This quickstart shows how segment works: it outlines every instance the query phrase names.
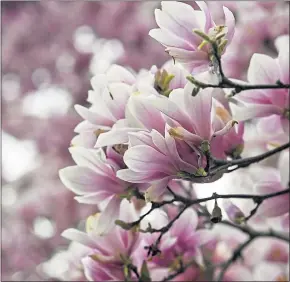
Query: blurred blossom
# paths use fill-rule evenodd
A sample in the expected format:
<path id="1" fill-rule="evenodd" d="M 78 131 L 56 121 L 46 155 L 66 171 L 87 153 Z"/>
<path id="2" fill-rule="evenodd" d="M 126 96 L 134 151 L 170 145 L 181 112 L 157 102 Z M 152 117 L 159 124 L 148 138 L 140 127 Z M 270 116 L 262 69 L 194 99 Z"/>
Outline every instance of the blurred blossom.
<path id="1" fill-rule="evenodd" d="M 171 176 L 194 165 L 199 173 L 204 173 L 205 161 L 193 145 L 215 138 L 211 147 L 217 157 L 224 159 L 233 154 L 244 157 L 256 155 L 288 141 L 285 125 L 289 125 L 286 100 L 282 102 L 280 115 L 262 117 L 234 126 L 232 118 L 236 115 L 237 107 L 230 107 L 223 91 L 213 91 L 201 99 L 191 96 L 192 90 L 185 77 L 188 73 L 172 61 L 162 46 L 147 34 L 159 26 L 171 40 L 172 35 L 165 31 L 168 23 L 154 18 L 154 9 L 162 9 L 159 1 L 98 2 L 65 1 L 19 2 L 7 1 L 2 3 L 2 65 L 2 165 L 2 279 L 12 281 L 83 281 L 87 278 L 124 278 L 123 263 L 127 268 L 128 259 L 134 260 L 139 268 L 143 261 L 144 246 L 154 242 L 142 233 L 127 233 L 118 226 L 106 237 L 97 236 L 110 226 L 107 222 L 123 214 L 107 207 L 112 198 L 101 201 L 82 191 L 76 201 L 72 192 L 64 188 L 57 174 L 61 168 L 72 166 L 75 159 L 82 163 L 85 157 L 96 150 L 92 149 L 97 142 L 107 146 L 103 153 L 106 159 L 101 165 L 113 182 L 110 193 L 121 207 L 130 193 L 125 188 L 139 187 L 146 190 L 149 182 L 154 184 L 148 189 L 152 197 L 170 197 L 165 185 L 181 195 L 193 198 L 210 196 L 214 193 L 263 193 L 285 189 L 289 181 L 289 152 L 284 152 L 260 163 L 225 175 L 213 183 L 191 183 L 184 181 L 171 180 Z M 235 18 L 235 34 L 233 21 L 227 35 L 232 39 L 221 59 L 227 76 L 245 80 L 249 67 L 253 75 L 263 63 L 269 71 L 272 62 L 277 62 L 275 75 L 283 81 L 288 79 L 287 65 L 282 48 L 289 32 L 289 2 L 249 2 L 215 1 L 200 5 L 210 28 L 214 22 L 218 25 L 233 19 L 230 10 Z M 172 272 L 180 262 L 180 258 L 189 259 L 192 254 L 195 258 L 196 265 L 174 280 L 195 279 L 207 282 L 203 264 L 209 259 L 218 263 L 230 257 L 234 248 L 245 240 L 245 234 L 226 226 L 214 226 L 211 235 L 193 209 L 187 211 L 161 241 L 166 258 L 156 257 L 147 263 L 153 268 L 152 278 L 160 279 Z M 288 278 L 287 265 L 290 256 L 283 244 L 263 238 L 245 252 L 245 265 L 237 263 L 226 272 L 225 281 L 237 281 L 241 279 L 264 279 L 267 274 L 277 281 Z M 274 228 L 289 230 L 289 200 L 282 196 L 272 203 L 270 211 L 260 211 L 247 224 L 263 230 Z M 235 199 L 222 208 L 234 222 L 237 215 L 249 215 L 255 204 L 241 199 Z M 151 215 L 149 222 L 158 227 L 175 216 L 180 208 L 176 205 Z M 94 236 L 95 250 L 74 242 L 70 244 L 61 235 L 67 228 L 72 228 L 68 237 L 81 241 Z M 178 22 L 178 11 L 174 7 L 186 7 L 180 4 L 164 3 L 162 14 L 170 13 Z M 149 204 L 133 197 L 130 206 L 139 214 L 147 210 Z M 72 157 L 68 149 L 72 145 L 88 145 L 87 154 Z M 133 173 L 123 179 L 139 182 L 134 184 L 120 180 L 116 175 L 127 172 L 125 162 Z M 77 231 L 84 228 L 86 218 L 101 211 L 103 216 L 90 217 L 88 234 Z M 207 119 L 208 127 L 200 123 L 193 125 L 198 119 L 192 118 L 200 107 L 205 111 L 198 117 L 203 121 Z M 135 159 L 134 150 L 141 146 L 150 152 Z M 186 1 L 191 12 L 201 13 L 196 2 Z M 149 175 L 149 180 L 137 179 L 134 169 L 140 174 L 140 169 Z M 117 247 L 125 249 L 129 258 L 121 257 L 114 247 L 115 242 Z M 165 180 L 154 171 L 154 166 L 161 170 L 168 169 Z M 253 53 L 261 53 L 269 62 L 254 59 Z M 174 35 L 182 37 L 182 24 L 178 23 Z M 194 18 L 186 18 L 189 30 L 197 26 L 191 24 Z M 212 210 L 215 201 L 210 201 L 202 206 Z M 75 185 L 76 174 L 72 172 L 68 178 Z M 158 34 L 157 38 L 162 44 L 171 45 Z M 131 219 L 134 214 L 127 211 L 124 219 Z M 267 92 L 275 102 L 275 90 Z M 116 213 L 109 215 L 103 211 L 105 207 Z M 155 164 L 157 149 L 161 161 Z M 97 176 L 102 180 L 103 172 L 97 172 L 93 181 Z M 167 133 L 165 123 L 170 124 L 171 132 Z M 212 79 L 210 73 L 203 73 L 204 77 Z M 108 266 L 100 258 L 111 260 Z M 75 104 L 83 120 L 79 117 L 74 108 Z M 211 12 L 212 22 L 207 11 L 207 5 Z M 87 94 L 90 89 L 90 79 L 94 90 Z M 268 184 L 270 175 L 275 180 Z M 202 67 L 209 65 L 207 58 Z M 112 94 L 119 99 L 110 100 Z M 86 164 L 91 168 L 89 156 Z M 143 249 L 139 252 L 135 251 L 138 246 Z M 191 239 L 195 243 L 188 248 Z M 199 38 L 195 44 L 202 45 Z M 218 132 L 228 135 L 216 136 Z M 177 162 L 170 166 L 169 160 Z M 105 124 L 99 121 L 101 115 Z M 78 180 L 85 187 L 80 176 Z M 103 252 L 105 246 L 110 252 Z M 173 148 L 175 159 L 171 155 Z M 88 103 L 93 103 L 89 110 Z"/>

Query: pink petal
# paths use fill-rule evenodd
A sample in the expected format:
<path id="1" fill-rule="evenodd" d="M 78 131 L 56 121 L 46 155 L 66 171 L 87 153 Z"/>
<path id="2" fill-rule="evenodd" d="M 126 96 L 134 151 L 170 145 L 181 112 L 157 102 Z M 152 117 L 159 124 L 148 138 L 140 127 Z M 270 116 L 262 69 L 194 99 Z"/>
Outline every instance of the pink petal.
<path id="1" fill-rule="evenodd" d="M 80 105 L 75 105 L 75 109 L 80 116 L 84 119 L 89 121 L 90 123 L 98 125 L 111 126 L 114 120 L 113 117 L 109 117 L 103 116 L 84 107 Z"/>
<path id="2" fill-rule="evenodd" d="M 121 66 L 116 64 L 112 64 L 108 70 L 107 72 L 107 76 L 110 82 L 122 82 L 127 84 L 130 85 L 134 84 L 136 80 L 135 76 L 127 69 Z"/>
<path id="3" fill-rule="evenodd" d="M 196 245 L 199 246 L 206 244 L 215 238 L 214 234 L 212 233 L 208 230 L 204 229 L 199 229 L 201 230 L 197 230 L 193 236 L 191 238 L 192 241 L 195 242 Z"/>
<path id="4" fill-rule="evenodd" d="M 198 217 L 196 212 L 192 209 L 187 209 L 174 224 L 171 230 L 172 234 L 177 237 L 189 236 L 193 234 L 194 234 L 198 224 Z"/>
<path id="5" fill-rule="evenodd" d="M 233 116 L 235 120 L 240 121 L 245 121 L 254 118 L 261 117 L 265 117 L 274 114 L 280 115 L 282 114 L 282 110 L 278 107 L 273 105 L 259 104 L 255 104 L 257 105 L 248 105 L 244 107 L 237 107 L 235 111 Z"/>
<path id="6" fill-rule="evenodd" d="M 106 207 L 102 212 L 99 218 L 97 227 L 96 232 L 99 235 L 104 235 L 110 231 L 115 225 L 115 220 L 118 219 L 120 208 L 121 200 L 117 195 L 113 197 L 112 198 Z"/>
<path id="7" fill-rule="evenodd" d="M 213 134 L 213 137 L 217 136 L 221 136 L 224 135 L 230 131 L 237 122 L 233 120 L 232 120 L 228 122 L 227 123 L 221 130 L 217 131 Z"/>
<path id="8" fill-rule="evenodd" d="M 289 194 L 284 194 L 286 195 L 282 195 L 271 198 L 264 201 L 259 208 L 258 211 L 259 214 L 270 217 L 274 217 L 282 215 L 288 212 L 289 212 Z M 273 182 L 265 182 L 258 184 L 255 186 L 255 190 L 260 194 L 264 195 L 265 194 L 276 192 L 283 189 L 282 188 L 280 184 L 281 183 Z"/>
<path id="9" fill-rule="evenodd" d="M 151 137 L 150 133 L 144 131 L 140 131 L 140 132 L 133 133 L 129 133 L 129 146 L 131 147 L 139 145 L 146 145 L 152 147 L 154 147 L 154 144 Z"/>
<path id="10" fill-rule="evenodd" d="M 141 129 L 139 128 L 123 128 L 121 129 L 112 129 L 111 131 L 104 133 L 101 134 L 98 138 L 95 146 L 96 148 L 108 146 L 113 146 L 113 145 L 126 143 L 129 141 L 128 138 L 128 133 L 133 132 L 139 131 Z"/>
<path id="11" fill-rule="evenodd" d="M 154 107 L 163 113 L 167 116 L 180 123 L 181 124 L 185 124 L 189 123 L 189 120 L 185 113 L 178 107 L 179 106 L 169 99 L 165 97 L 155 97 L 151 96 L 147 98 L 153 106 L 154 104 Z"/>
<path id="12" fill-rule="evenodd" d="M 201 91 L 195 96 L 190 98 L 187 94 L 187 101 L 191 101 L 190 105 L 191 103 L 192 108 L 188 108 L 187 111 L 188 113 L 191 117 L 195 125 L 196 130 L 196 134 L 200 136 L 205 140 L 210 140 L 211 134 L 212 134 L 211 121 L 212 98 L 212 90 L 210 89 L 206 89 Z"/>
<path id="13" fill-rule="evenodd" d="M 180 2 L 172 1 L 163 1 L 161 5 L 162 5 L 162 10 L 167 13 L 175 20 L 177 24 L 185 30 L 187 31 L 187 36 L 186 38 L 196 46 L 198 46 L 201 41 L 201 39 L 191 31 L 194 29 L 201 29 L 204 27 L 202 26 L 204 17 L 203 13 L 199 11 L 195 11 L 190 5 Z"/>
<path id="14" fill-rule="evenodd" d="M 223 6 L 223 10 L 225 15 L 225 25 L 228 29 L 228 31 L 226 37 L 228 41 L 227 45 L 228 44 L 231 42 L 234 35 L 235 29 L 235 19 L 233 14 L 227 7 Z"/>
<path id="15" fill-rule="evenodd" d="M 111 178 L 115 176 L 115 172 L 113 171 L 111 167 L 104 163 L 104 162 L 101 158 L 101 151 L 99 150 L 90 149 L 79 147 L 70 147 L 69 150 L 75 163 L 79 166 L 87 167 L 101 175 L 110 177 Z"/>
<path id="16" fill-rule="evenodd" d="M 170 56 L 174 57 L 177 60 L 181 63 L 186 63 L 190 62 L 197 65 L 200 64 L 209 64 L 209 58 L 207 53 L 203 51 L 190 51 L 179 48 L 172 47 L 168 47 L 167 50 Z"/>
<path id="17" fill-rule="evenodd" d="M 89 168 L 77 166 L 70 166 L 72 167 L 67 167 L 59 171 L 59 176 L 61 180 L 66 187 L 72 191 L 77 194 L 83 194 L 95 192 L 98 188 L 96 186 L 97 182 L 97 174 Z M 102 185 L 106 184 L 106 179 L 101 179 L 103 180 Z"/>
<path id="18" fill-rule="evenodd" d="M 277 48 L 279 53 L 278 58 L 277 58 L 280 71 L 280 78 L 281 82 L 286 83 L 284 84 L 289 84 L 289 39 L 289 35 L 281 35 L 283 36 L 279 36 L 275 41 L 276 48 Z"/>
<path id="19" fill-rule="evenodd" d="M 173 166 L 169 161 L 169 157 L 165 156 L 153 148 L 145 145 L 138 145 L 140 146 L 135 146 L 126 151 L 124 157 L 124 161 L 129 168 L 137 172 L 152 171 L 158 171 L 163 172 L 169 174 L 174 174 L 175 170 Z"/>
<path id="20" fill-rule="evenodd" d="M 72 228 L 66 230 L 60 235 L 63 237 L 70 240 L 75 241 L 81 244 L 89 247 L 93 249 L 97 247 L 97 245 L 94 240 L 89 237 L 88 234 Z"/>
<path id="21" fill-rule="evenodd" d="M 136 118 L 142 125 L 142 127 L 144 127 L 150 131 L 150 130 L 155 129 L 160 132 L 164 132 L 165 124 L 165 122 L 160 113 L 148 100 L 149 99 L 144 98 L 141 96 L 134 96 L 130 98 L 130 103 L 128 106 L 131 114 L 133 114 Z"/>
<path id="22" fill-rule="evenodd" d="M 77 196 L 73 198 L 80 203 L 87 204 L 94 204 L 98 205 L 101 202 L 105 200 L 111 196 L 112 194 L 106 191 L 100 191 L 98 192 L 89 194 L 82 196 Z"/>
<path id="23" fill-rule="evenodd" d="M 196 3 L 203 12 L 204 12 L 205 16 L 205 24 L 204 29 L 205 33 L 208 33 L 209 29 L 214 26 L 214 23 L 212 19 L 211 14 L 206 3 L 207 2 L 201 1 L 196 1 Z"/>
<path id="24" fill-rule="evenodd" d="M 158 28 L 160 29 L 154 29 L 150 30 L 149 35 L 150 36 L 165 46 L 182 48 L 186 49 L 190 49 L 189 50 L 193 48 L 192 46 L 173 33 L 169 31 L 166 29 L 162 29 Z"/>
<path id="25" fill-rule="evenodd" d="M 93 132 L 82 132 L 74 137 L 70 142 L 71 146 L 78 146 L 86 148 L 93 148 L 96 142 L 97 137 L 96 136 Z"/>
<path id="26" fill-rule="evenodd" d="M 150 188 L 149 187 L 145 193 L 145 197 L 149 200 L 147 201 L 157 201 L 160 196 L 166 191 L 166 187 L 169 182 L 172 178 L 173 177 L 166 177 L 158 181 L 155 181 Z"/>
<path id="27" fill-rule="evenodd" d="M 228 269 L 224 276 L 224 281 L 232 282 L 237 281 L 264 281 L 262 280 L 254 280 L 251 271 L 246 267 L 242 265 L 234 264 Z"/>
<path id="28" fill-rule="evenodd" d="M 147 171 L 143 172 L 136 172 L 129 169 L 122 169 L 124 170 L 119 170 L 117 173 L 117 177 L 123 180 L 134 183 L 144 183 L 161 179 L 166 176 L 164 173 L 152 173 Z"/>
<path id="29" fill-rule="evenodd" d="M 194 36 L 183 27 L 180 25 L 167 13 L 156 8 L 155 13 L 155 19 L 157 24 L 160 28 L 168 31 L 174 34 L 179 37 L 181 41 L 185 42 L 185 44 L 189 45 L 193 50 L 195 47 L 192 42 L 194 37 Z"/>
<path id="30" fill-rule="evenodd" d="M 272 58 L 266 55 L 262 54 L 254 54 L 251 59 L 249 68 L 248 73 L 248 79 L 250 83 L 255 84 L 272 84 L 276 82 L 279 78 L 279 69 L 275 60 Z"/>

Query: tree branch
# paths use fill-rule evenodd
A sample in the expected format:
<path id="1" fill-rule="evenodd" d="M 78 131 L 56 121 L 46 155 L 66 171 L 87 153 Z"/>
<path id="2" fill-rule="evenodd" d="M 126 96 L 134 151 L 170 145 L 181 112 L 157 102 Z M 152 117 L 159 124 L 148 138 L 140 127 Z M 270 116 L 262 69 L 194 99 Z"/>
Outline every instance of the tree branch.
<path id="1" fill-rule="evenodd" d="M 279 239 L 289 243 L 289 236 L 286 235 L 281 233 L 276 232 L 272 230 L 268 231 L 256 231 L 248 226 L 246 226 L 236 225 L 230 222 L 226 221 L 222 221 L 219 223 L 224 224 L 230 226 L 234 228 L 238 229 L 249 236 L 248 240 L 247 240 L 235 249 L 232 256 L 225 263 L 221 270 L 221 271 L 218 276 L 217 281 L 222 281 L 223 277 L 227 270 L 231 265 L 233 263 L 237 260 L 238 257 L 240 257 L 244 249 L 255 239 L 259 237 L 270 237 Z"/>
<path id="2" fill-rule="evenodd" d="M 215 41 L 209 40 L 211 41 L 207 41 L 211 44 L 212 48 L 212 53 L 213 59 L 212 59 L 215 70 L 217 73 L 219 78 L 219 82 L 216 86 L 216 84 L 212 84 L 204 83 L 195 79 L 193 76 L 188 76 L 187 79 L 191 82 L 198 87 L 203 89 L 206 88 L 233 88 L 233 90 L 230 96 L 232 97 L 239 93 L 239 92 L 247 90 L 260 89 L 290 89 L 290 84 L 286 84 L 282 83 L 279 79 L 275 84 L 257 84 L 253 85 L 249 84 L 241 84 L 233 81 L 226 77 L 223 71 L 220 55 L 219 55 L 217 43 Z"/>
<path id="3" fill-rule="evenodd" d="M 241 159 L 234 160 L 228 161 L 213 159 L 213 163 L 218 165 L 212 169 L 211 174 L 211 175 L 215 175 L 217 173 L 221 171 L 223 171 L 232 166 L 238 166 L 232 170 L 226 171 L 228 172 L 232 172 L 232 171 L 237 169 L 238 168 L 243 168 L 255 163 L 259 162 L 269 157 L 286 149 L 290 147 L 290 142 L 287 143 L 267 152 L 257 156 Z"/>

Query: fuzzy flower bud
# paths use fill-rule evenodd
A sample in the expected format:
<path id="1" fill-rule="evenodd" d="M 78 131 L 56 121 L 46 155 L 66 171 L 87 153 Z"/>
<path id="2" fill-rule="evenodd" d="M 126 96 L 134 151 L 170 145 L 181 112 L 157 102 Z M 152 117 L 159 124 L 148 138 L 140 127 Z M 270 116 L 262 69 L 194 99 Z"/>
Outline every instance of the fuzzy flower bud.
<path id="1" fill-rule="evenodd" d="M 217 201 L 215 198 L 215 205 L 212 212 L 210 220 L 211 220 L 211 222 L 215 223 L 219 223 L 222 219 L 222 212 L 220 208 L 217 203 Z"/>

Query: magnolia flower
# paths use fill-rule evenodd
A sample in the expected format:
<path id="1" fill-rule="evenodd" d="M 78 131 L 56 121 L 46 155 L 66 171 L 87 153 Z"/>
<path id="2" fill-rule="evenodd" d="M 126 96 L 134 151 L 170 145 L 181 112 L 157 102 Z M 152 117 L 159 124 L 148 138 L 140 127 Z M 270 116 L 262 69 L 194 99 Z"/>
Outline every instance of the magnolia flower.
<path id="1" fill-rule="evenodd" d="M 124 155 L 124 161 L 129 169 L 119 170 L 117 176 L 123 180 L 135 183 L 150 183 L 151 187 L 146 192 L 147 201 L 155 200 L 165 192 L 166 187 L 170 180 L 177 178 L 181 172 L 186 172 L 192 174 L 203 175 L 204 170 L 198 166 L 198 155 L 194 153 L 191 155 L 191 159 L 186 161 L 182 160 L 178 152 L 175 140 L 166 131 L 164 138 L 160 133 L 153 129 L 150 133 L 142 132 L 129 134 L 129 141 L 130 147 Z"/>
<path id="2" fill-rule="evenodd" d="M 112 65 L 105 74 L 98 74 L 91 79 L 91 84 L 94 90 L 90 90 L 88 94 L 88 100 L 92 105 L 89 109 L 80 105 L 76 105 L 75 108 L 78 113 L 84 120 L 75 128 L 75 132 L 79 133 L 80 135 L 72 140 L 72 144 L 79 144 L 84 145 L 87 147 L 94 147 L 90 145 L 94 142 L 95 143 L 98 136 L 102 133 L 110 130 L 117 121 L 125 117 L 125 108 L 132 90 L 132 85 L 136 82 L 136 77 L 126 69 L 117 65 Z"/>
<path id="3" fill-rule="evenodd" d="M 189 88 L 185 87 L 185 89 L 177 89 L 172 91 L 169 98 L 152 96 L 148 97 L 153 105 L 159 110 L 165 114 L 169 119 L 166 121 L 170 127 L 169 130 L 169 134 L 176 139 L 187 141 L 199 146 L 201 145 L 203 141 L 210 141 L 217 136 L 226 134 L 237 122 L 231 119 L 229 114 L 221 104 L 219 107 L 213 107 L 213 98 L 212 89 L 209 88 L 199 91 L 197 95 L 193 96 Z"/>
<path id="4" fill-rule="evenodd" d="M 268 217 L 274 217 L 282 215 L 289 212 L 289 204 L 290 200 L 289 197 L 289 193 L 287 193 L 282 195 L 274 197 L 264 200 L 258 210 L 258 214 Z M 268 194 L 278 192 L 287 188 L 283 186 L 279 172 L 273 169 L 268 171 L 267 175 L 264 175 L 261 181 L 257 183 L 254 187 L 255 192 L 263 195 Z M 289 169 L 289 164 L 288 167 Z"/>
<path id="5" fill-rule="evenodd" d="M 172 62 L 166 62 L 159 71 L 155 66 L 149 71 L 144 71 L 138 76 L 130 97 L 127 102 L 124 119 L 118 121 L 109 132 L 104 133 L 100 135 L 96 143 L 96 147 L 102 147 L 110 145 L 120 144 L 128 142 L 128 133 L 143 130 L 150 132 L 153 128 L 154 129 L 163 134 L 164 133 L 165 123 L 162 113 L 157 109 L 148 101 L 147 97 L 152 96 L 163 96 L 167 97 L 174 89 L 185 86 L 187 81 L 185 77 L 189 74 L 184 69 L 177 65 L 173 65 Z"/>
<path id="6" fill-rule="evenodd" d="M 156 9 L 155 12 L 155 18 L 159 28 L 150 31 L 149 35 L 166 47 L 166 52 L 185 67 L 190 73 L 196 73 L 206 71 L 210 65 L 210 47 L 203 41 L 202 37 L 198 36 L 193 30 L 197 30 L 215 39 L 219 35 L 223 34 L 221 43 L 221 53 L 225 51 L 225 46 L 230 43 L 234 34 L 235 18 L 228 8 L 223 7 L 225 16 L 225 26 L 216 26 L 212 19 L 211 15 L 205 2 L 196 2 L 201 10 L 194 10 L 191 6 L 184 3 L 173 1 L 161 1 L 162 10 Z"/>
<path id="7" fill-rule="evenodd" d="M 276 263 L 262 262 L 257 265 L 256 266 L 253 271 L 253 280 L 256 281 L 268 281 L 285 282 L 289 281 L 289 264 L 282 263 Z"/>
<path id="8" fill-rule="evenodd" d="M 105 159 L 104 153 L 101 149 L 97 150 L 86 149 L 81 147 L 73 147 L 69 149 L 72 156 L 77 165 L 64 168 L 59 171 L 60 178 L 66 187 L 78 195 L 75 199 L 80 203 L 91 204 L 97 204 L 99 208 L 103 211 L 100 217 L 98 228 L 100 234 L 109 230 L 114 224 L 114 220 L 118 218 L 120 206 L 123 196 L 126 192 L 127 188 L 129 188 L 130 184 L 116 177 L 117 170 L 121 168 L 117 162 L 111 162 Z"/>
<path id="9" fill-rule="evenodd" d="M 235 205 L 233 204 L 231 200 L 227 199 L 224 199 L 223 202 L 223 206 L 226 212 L 226 213 L 230 220 L 238 224 L 241 224 L 245 218 L 245 216 L 243 212 Z"/>
<path id="10" fill-rule="evenodd" d="M 280 121 L 286 133 L 289 132 L 289 89 L 260 89 L 258 90 L 249 90 L 241 92 L 237 96 L 237 100 L 243 102 L 244 106 L 238 107 L 235 116 L 239 120 L 246 120 L 258 117 L 267 117 L 272 115 L 276 115 L 276 118 L 272 119 L 272 127 L 280 127 L 279 125 Z M 260 54 L 253 54 L 248 71 L 248 81 L 252 84 L 275 84 L 278 80 L 285 84 L 289 84 L 289 36 L 285 35 L 286 36 L 281 36 L 276 39 L 275 44 L 279 53 L 278 57 L 274 59 L 266 55 Z"/>
<path id="11" fill-rule="evenodd" d="M 80 243 L 90 248 L 91 250 L 90 254 L 84 257 L 82 261 L 86 278 L 90 281 L 98 281 L 117 280 L 122 281 L 126 278 L 124 274 L 126 268 L 129 273 L 128 265 L 134 260 L 134 255 L 140 243 L 140 237 L 139 233 L 122 229 L 118 226 L 116 226 L 109 232 L 100 237 L 99 233 L 100 223 L 100 218 L 99 214 L 88 217 L 86 225 L 86 233 L 73 229 L 67 229 L 61 235 L 66 238 Z M 139 219 L 132 204 L 125 200 L 122 202 L 120 210 L 120 219 L 129 222 Z"/>
<path id="12" fill-rule="evenodd" d="M 187 209 L 173 225 L 170 229 L 162 238 L 158 247 L 161 253 L 152 257 L 149 265 L 150 269 L 167 269 L 167 275 L 172 271 L 177 269 L 181 262 L 186 263 L 194 258 L 198 266 L 193 268 L 196 270 L 190 273 L 195 276 L 199 275 L 200 267 L 203 267 L 203 256 L 200 247 L 212 240 L 214 238 L 209 230 L 202 229 L 196 230 L 198 225 L 198 217 L 196 213 L 193 209 Z M 169 223 L 169 219 L 166 213 L 160 210 L 156 210 L 141 222 L 141 229 L 146 229 L 149 223 L 152 228 L 160 229 Z M 160 234 L 144 234 L 144 238 L 140 245 L 141 258 L 146 255 L 144 249 L 142 252 L 142 246 L 149 246 L 154 244 Z M 186 272 L 181 277 L 188 275 Z M 159 277 L 160 281 L 165 277 Z M 145 212 L 148 207 L 142 212 Z"/>
<path id="13" fill-rule="evenodd" d="M 128 133 L 133 132 L 137 132 L 141 130 L 150 131 L 154 129 L 164 134 L 165 122 L 161 112 L 157 110 L 154 106 L 150 104 L 146 98 L 146 97 L 152 93 L 144 93 L 136 92 L 132 94 L 128 102 L 126 109 L 125 119 L 118 121 L 109 132 L 101 134 L 97 140 L 96 147 L 101 147 L 113 145 L 118 144 L 128 143 Z M 153 95 L 159 95 L 152 87 Z"/>

